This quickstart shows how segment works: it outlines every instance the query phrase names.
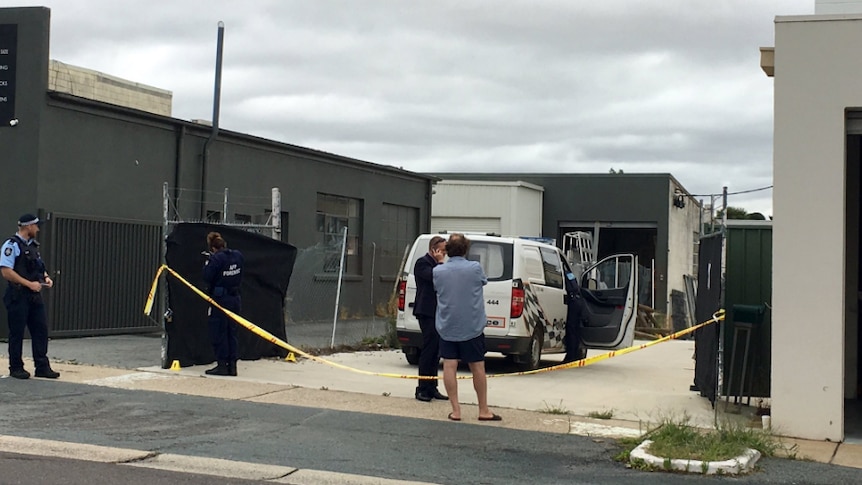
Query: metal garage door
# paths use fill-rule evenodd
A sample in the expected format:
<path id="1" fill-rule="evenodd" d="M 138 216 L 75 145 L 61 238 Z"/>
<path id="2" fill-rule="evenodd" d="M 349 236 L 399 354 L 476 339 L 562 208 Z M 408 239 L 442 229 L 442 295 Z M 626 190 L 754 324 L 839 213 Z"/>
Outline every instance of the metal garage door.
<path id="1" fill-rule="evenodd" d="M 136 221 L 122 221 L 55 214 L 45 227 L 46 263 L 56 286 L 46 293 L 49 329 L 52 336 L 82 336 L 150 332 L 160 329 L 158 322 L 145 317 L 142 311 L 153 277 L 160 263 L 162 228 L 159 224 Z"/>
<path id="2" fill-rule="evenodd" d="M 501 234 L 501 218 L 461 217 L 432 217 L 431 226 L 431 233 L 444 231 L 453 232 L 488 233 Z"/>

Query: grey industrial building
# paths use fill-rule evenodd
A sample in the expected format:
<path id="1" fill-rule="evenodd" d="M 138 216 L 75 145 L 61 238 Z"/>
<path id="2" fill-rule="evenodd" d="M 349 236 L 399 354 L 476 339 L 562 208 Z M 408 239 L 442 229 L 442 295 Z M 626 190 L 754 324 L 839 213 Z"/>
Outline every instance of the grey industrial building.
<path id="1" fill-rule="evenodd" d="M 541 235 L 561 241 L 564 233 L 575 230 L 600 232 L 598 255 L 625 252 L 637 253 L 650 278 L 650 300 L 659 311 L 668 312 L 673 292 L 686 292 L 682 276 L 695 273 L 700 206 L 670 174 L 420 174 L 222 129 L 203 155 L 212 127 L 170 116 L 171 92 L 52 61 L 49 57 L 50 10 L 46 8 L 0 8 L 0 75 L 0 194 L 0 224 L 12 235 L 18 215 L 34 211 L 50 221 L 42 231 L 43 253 L 57 284 L 47 295 L 52 336 L 141 332 L 159 329 L 159 319 L 145 317 L 140 310 L 162 257 L 163 185 L 168 184 L 171 216 L 184 220 L 211 219 L 257 223 L 270 220 L 270 190 L 276 186 L 281 192 L 280 239 L 301 249 L 288 294 L 290 319 L 303 321 L 333 319 L 335 239 L 347 225 L 348 239 L 340 314 L 346 318 L 373 315 L 389 300 L 404 250 L 418 234 L 430 231 L 433 186 L 437 179 L 521 181 L 542 187 Z M 229 206 L 227 215 L 220 191 L 228 188 L 232 198 L 258 201 Z M 5 312 L 0 312 L 0 338 L 6 334 Z M 326 306 L 314 299 L 326 293 Z"/>
<path id="2" fill-rule="evenodd" d="M 694 296 L 691 287 L 686 285 L 685 275 L 696 275 L 697 252 L 701 229 L 702 204 L 696 199 L 670 174 L 631 174 L 493 173 L 434 173 L 445 183 L 452 180 L 501 181 L 515 181 L 524 182 L 542 190 L 541 214 L 534 215 L 541 218 L 541 236 L 554 239 L 561 246 L 565 233 L 582 230 L 597 236 L 598 245 L 595 249 L 598 258 L 618 253 L 635 253 L 642 268 L 640 301 L 664 313 L 678 313 L 674 326 L 685 326 L 686 308 L 685 295 Z M 508 210 L 508 204 L 488 209 L 494 211 Z"/>
<path id="3" fill-rule="evenodd" d="M 300 292 L 292 297 L 301 302 L 314 292 L 315 285 L 330 285 L 334 279 L 331 241 L 345 226 L 349 227 L 342 307 L 347 315 L 366 315 L 388 300 L 404 248 L 420 233 L 429 231 L 431 194 L 434 177 L 221 129 L 203 157 L 211 127 L 128 106 L 91 99 L 63 86 L 66 82 L 48 74 L 56 63 L 49 62 L 50 10 L 46 8 L 7 8 L 0 13 L 0 99 L 0 194 L 0 223 L 11 237 L 19 214 L 36 211 L 49 221 L 41 233 L 42 251 L 57 285 L 47 294 L 51 335 L 90 335 L 154 330 L 159 320 L 145 317 L 141 310 L 162 253 L 163 185 L 169 184 L 173 215 L 183 220 L 223 217 L 223 199 L 217 193 L 228 187 L 232 197 L 260 196 L 259 204 L 248 203 L 226 215 L 229 222 L 261 222 L 269 219 L 271 189 L 277 187 L 281 194 L 281 239 L 302 249 L 319 247 L 322 258 L 302 262 L 317 266 L 295 274 L 290 286 Z M 171 93 L 133 83 L 126 89 L 164 100 Z M 96 73 L 95 80 L 109 87 L 118 84 L 115 79 Z M 319 315 L 309 314 L 307 318 L 332 317 L 332 305 Z M 5 312 L 0 312 L 0 336 L 6 335 Z"/>

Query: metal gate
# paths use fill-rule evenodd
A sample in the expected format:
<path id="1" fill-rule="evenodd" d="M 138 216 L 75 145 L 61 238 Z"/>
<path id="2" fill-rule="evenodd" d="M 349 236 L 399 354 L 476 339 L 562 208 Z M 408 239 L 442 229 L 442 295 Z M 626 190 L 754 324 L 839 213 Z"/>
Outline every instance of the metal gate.
<path id="1" fill-rule="evenodd" d="M 43 231 L 46 246 L 42 252 L 55 286 L 45 292 L 49 328 L 51 337 L 76 336 L 89 336 L 160 331 L 160 324 L 143 315 L 143 306 L 155 272 L 159 266 L 162 228 L 160 224 L 139 221 L 113 220 L 53 213 Z"/>

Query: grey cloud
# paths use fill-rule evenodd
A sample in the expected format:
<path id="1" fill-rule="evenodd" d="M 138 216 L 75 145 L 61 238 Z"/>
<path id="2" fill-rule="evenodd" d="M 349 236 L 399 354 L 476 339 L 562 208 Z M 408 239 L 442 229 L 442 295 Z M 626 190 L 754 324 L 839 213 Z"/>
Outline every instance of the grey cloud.
<path id="1" fill-rule="evenodd" d="M 174 116 L 187 118 L 210 118 L 217 20 L 226 22 L 226 39 L 221 121 L 222 127 L 420 172 L 455 170 L 605 172 L 612 167 L 630 172 L 671 172 L 693 193 L 719 192 L 722 184 L 751 188 L 771 184 L 772 82 L 759 70 L 758 47 L 772 44 L 774 15 L 813 13 L 812 0 L 724 0 L 716 2 L 681 0 L 603 0 L 595 3 L 570 0 L 377 0 L 160 1 L 82 0 L 53 6 L 52 58 L 174 91 Z M 769 193 L 737 198 L 768 207 Z"/>

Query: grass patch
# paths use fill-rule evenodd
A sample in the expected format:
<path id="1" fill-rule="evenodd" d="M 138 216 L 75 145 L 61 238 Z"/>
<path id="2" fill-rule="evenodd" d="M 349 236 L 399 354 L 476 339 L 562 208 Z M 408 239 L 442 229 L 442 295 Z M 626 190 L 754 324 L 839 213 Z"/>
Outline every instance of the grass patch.
<path id="1" fill-rule="evenodd" d="M 539 411 L 546 414 L 563 415 L 567 415 L 571 413 L 562 405 L 562 399 L 558 405 L 551 405 L 544 401 L 543 400 L 544 408 Z"/>
<path id="2" fill-rule="evenodd" d="M 706 461 L 722 461 L 741 455 L 748 448 L 756 449 L 764 456 L 774 456 L 781 446 L 771 433 L 758 429 L 748 428 L 739 424 L 725 423 L 713 430 L 703 430 L 689 425 L 689 420 L 687 416 L 678 421 L 666 419 L 646 433 L 642 438 L 653 440 L 648 452 L 655 456 Z"/>
<path id="3" fill-rule="evenodd" d="M 614 411 L 612 410 L 598 411 L 592 411 L 587 414 L 587 417 L 604 420 L 608 420 L 612 419 L 614 415 Z"/>

